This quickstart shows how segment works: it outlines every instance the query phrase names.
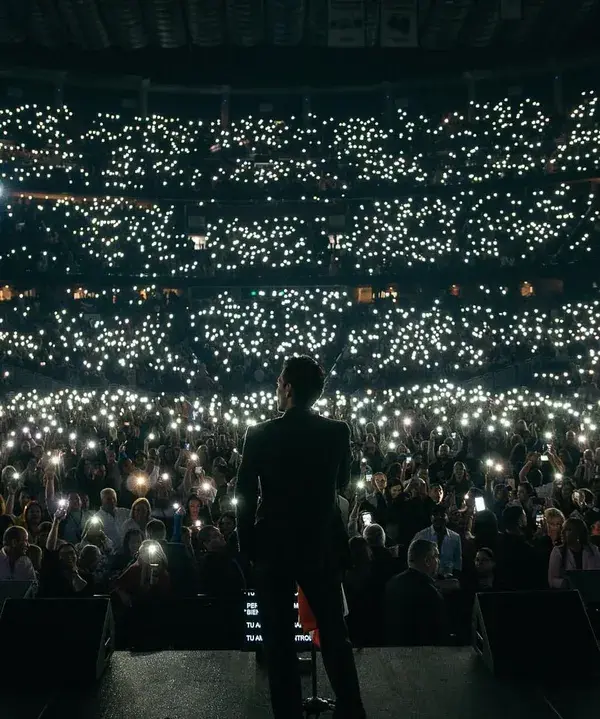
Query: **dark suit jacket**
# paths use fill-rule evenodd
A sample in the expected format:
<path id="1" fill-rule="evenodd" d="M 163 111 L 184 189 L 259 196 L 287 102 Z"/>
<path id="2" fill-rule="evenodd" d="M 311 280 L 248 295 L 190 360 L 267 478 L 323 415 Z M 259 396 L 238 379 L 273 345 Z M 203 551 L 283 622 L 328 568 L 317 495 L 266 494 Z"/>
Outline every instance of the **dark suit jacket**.
<path id="1" fill-rule="evenodd" d="M 408 570 L 390 579 L 385 590 L 385 636 L 387 645 L 399 646 L 440 645 L 447 641 L 448 637 L 445 606 L 443 598 L 430 577 L 414 569 Z"/>
<path id="2" fill-rule="evenodd" d="M 279 418 L 248 428 L 236 485 L 237 507 L 237 527 L 241 552 L 251 557 L 307 555 L 329 551 L 334 546 L 336 558 L 340 561 L 347 550 L 347 536 L 337 504 L 337 494 L 343 492 L 349 482 L 349 473 L 351 457 L 349 426 L 344 422 L 328 419 L 308 410 L 292 408 Z"/>

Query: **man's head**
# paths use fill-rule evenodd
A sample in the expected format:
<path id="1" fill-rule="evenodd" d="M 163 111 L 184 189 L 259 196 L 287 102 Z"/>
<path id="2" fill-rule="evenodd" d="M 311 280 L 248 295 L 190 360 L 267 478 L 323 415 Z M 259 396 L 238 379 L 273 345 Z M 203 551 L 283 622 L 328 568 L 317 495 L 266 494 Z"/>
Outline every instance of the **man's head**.
<path id="1" fill-rule="evenodd" d="M 395 484 L 390 487 L 390 491 L 392 499 L 395 499 L 401 495 L 403 491 L 403 487 L 401 483 L 396 483 L 398 484 Z"/>
<path id="2" fill-rule="evenodd" d="M 377 472 L 379 473 L 374 474 L 372 479 L 374 488 L 377 492 L 382 493 L 384 492 L 387 486 L 387 478 L 385 474 L 381 472 Z"/>
<path id="3" fill-rule="evenodd" d="M 220 530 L 224 537 L 231 535 L 236 528 L 236 517 L 235 512 L 225 511 L 221 515 L 218 521 L 218 526 Z"/>
<path id="4" fill-rule="evenodd" d="M 436 576 L 439 569 L 439 551 L 436 544 L 427 540 L 421 539 L 416 539 L 410 545 L 408 549 L 408 564 L 409 568 L 415 569 L 431 577 Z"/>
<path id="5" fill-rule="evenodd" d="M 482 547 L 477 551 L 474 562 L 477 574 L 485 577 L 493 575 L 496 563 L 495 556 L 492 550 L 486 547 Z"/>
<path id="6" fill-rule="evenodd" d="M 449 458 L 450 454 L 450 449 L 448 445 L 446 444 L 441 444 L 438 450 L 438 455 L 440 459 L 444 460 Z"/>
<path id="7" fill-rule="evenodd" d="M 211 525 L 207 525 L 198 530 L 198 540 L 202 548 L 207 552 L 218 552 L 224 550 L 226 547 L 226 543 L 225 539 L 217 527 Z"/>
<path id="8" fill-rule="evenodd" d="M 74 545 L 70 542 L 66 542 L 58 547 L 58 555 L 60 568 L 66 571 L 71 572 L 75 570 L 77 563 L 77 552 Z"/>
<path id="9" fill-rule="evenodd" d="M 442 532 L 446 530 L 448 519 L 447 511 L 444 505 L 437 505 L 433 510 L 431 516 L 431 520 L 433 529 L 437 532 Z"/>
<path id="10" fill-rule="evenodd" d="M 416 499 L 422 497 L 426 495 L 426 484 L 424 480 L 418 477 L 410 480 L 407 488 L 407 492 L 412 499 Z"/>
<path id="11" fill-rule="evenodd" d="M 323 390 L 324 382 L 324 373 L 319 364 L 311 357 L 304 355 L 286 359 L 277 381 L 277 395 L 278 411 L 283 412 L 292 407 L 298 407 L 309 408 L 318 400 Z"/>
<path id="12" fill-rule="evenodd" d="M 152 519 L 147 523 L 146 528 L 146 536 L 147 540 L 162 541 L 166 540 L 166 527 L 164 523 L 160 520 L 156 519 Z"/>
<path id="13" fill-rule="evenodd" d="M 363 530 L 363 538 L 366 540 L 369 547 L 384 547 L 386 538 L 384 529 L 378 524 L 370 524 Z"/>
<path id="14" fill-rule="evenodd" d="M 92 573 L 95 572 L 99 565 L 102 557 L 100 549 L 94 545 L 86 545 L 82 550 L 79 560 L 79 564 L 82 570 Z"/>
<path id="15" fill-rule="evenodd" d="M 115 490 L 111 488 L 106 488 L 101 491 L 100 495 L 101 501 L 101 507 L 106 511 L 112 511 L 116 507 L 117 501 L 117 496 Z"/>
<path id="16" fill-rule="evenodd" d="M 68 508 L 69 512 L 75 512 L 81 510 L 81 498 L 77 492 L 71 492 L 68 496 Z"/>
<path id="17" fill-rule="evenodd" d="M 442 486 L 437 483 L 433 483 L 435 484 L 430 485 L 429 492 L 429 496 L 435 504 L 439 504 L 443 499 L 444 494 Z"/>
<path id="18" fill-rule="evenodd" d="M 28 544 L 28 533 L 25 528 L 18 526 L 12 526 L 5 531 L 3 537 L 3 543 L 6 553 L 16 559 L 26 555 Z"/>

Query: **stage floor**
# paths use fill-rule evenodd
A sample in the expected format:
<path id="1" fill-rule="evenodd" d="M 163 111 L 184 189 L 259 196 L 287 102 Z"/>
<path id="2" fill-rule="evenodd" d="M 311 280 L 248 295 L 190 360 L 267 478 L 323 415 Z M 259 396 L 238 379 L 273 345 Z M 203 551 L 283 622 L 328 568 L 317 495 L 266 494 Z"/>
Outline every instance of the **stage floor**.
<path id="1" fill-rule="evenodd" d="M 1 719 L 63 719 L 68 716 L 78 719 L 174 719 L 271 719 L 265 675 L 256 665 L 254 654 L 237 652 L 165 652 L 149 654 L 115 653 L 109 669 L 98 686 L 86 696 L 77 696 L 68 684 L 68 668 L 64 674 L 66 682 L 63 690 L 48 703 L 40 697 L 19 697 L 18 704 L 3 695 Z M 437 648 L 368 649 L 355 653 L 368 719 L 438 719 L 442 716 L 448 719 L 571 719 L 592 716 L 598 705 L 598 692 L 579 687 L 568 694 L 545 698 L 542 692 L 495 679 L 479 661 L 471 648 Z M 320 695 L 329 696 L 330 692 L 320 661 Z M 305 685 L 308 694 L 310 681 L 306 676 Z"/>

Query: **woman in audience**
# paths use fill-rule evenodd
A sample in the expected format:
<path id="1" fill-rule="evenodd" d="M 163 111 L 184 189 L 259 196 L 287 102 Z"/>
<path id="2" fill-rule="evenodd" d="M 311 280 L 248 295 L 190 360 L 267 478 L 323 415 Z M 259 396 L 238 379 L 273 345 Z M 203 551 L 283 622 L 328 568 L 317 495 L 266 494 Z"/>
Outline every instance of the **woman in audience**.
<path id="1" fill-rule="evenodd" d="M 144 540 L 144 535 L 139 528 L 131 528 L 124 533 L 122 546 L 112 555 L 110 562 L 110 572 L 112 576 L 121 574 L 132 562 L 136 560 L 141 545 Z"/>
<path id="2" fill-rule="evenodd" d="M 565 520 L 563 513 L 558 509 L 554 507 L 550 507 L 544 511 L 542 523 L 533 538 L 533 543 L 540 556 L 540 561 L 547 566 L 553 549 L 562 543 L 562 531 Z"/>
<path id="3" fill-rule="evenodd" d="M 460 509 L 464 506 L 465 498 L 472 485 L 466 466 L 463 462 L 459 461 L 454 463 L 452 473 L 446 487 L 446 495 L 454 494 L 454 501 L 457 509 Z"/>
<path id="4" fill-rule="evenodd" d="M 170 580 L 166 556 L 160 544 L 152 540 L 145 540 L 140 547 L 137 558 L 117 579 L 115 583 L 115 592 L 126 607 L 131 607 L 140 603 L 170 597 Z"/>
<path id="5" fill-rule="evenodd" d="M 107 566 L 109 558 L 114 549 L 112 541 L 106 536 L 101 518 L 97 515 L 93 515 L 86 524 L 83 532 L 82 541 L 76 547 L 79 553 L 86 545 L 91 544 L 98 547 L 101 551 L 103 564 Z"/>
<path id="6" fill-rule="evenodd" d="M 560 510 L 561 510 L 565 517 L 569 517 L 576 509 L 576 506 L 573 500 L 573 494 L 576 488 L 572 480 L 568 478 L 564 478 L 561 483 L 555 481 L 552 496 L 553 505 Z"/>
<path id="7" fill-rule="evenodd" d="M 22 515 L 16 519 L 16 524 L 27 529 L 29 537 L 29 542 L 35 544 L 39 543 L 40 528 L 42 524 L 43 516 L 43 511 L 40 503 L 32 499 L 24 508 Z"/>
<path id="8" fill-rule="evenodd" d="M 571 517 L 564 522 L 562 530 L 563 544 L 553 549 L 550 556 L 548 572 L 548 581 L 550 588 L 564 588 L 568 586 L 567 579 L 567 572 L 575 570 L 600 570 L 600 550 L 589 541 L 589 535 L 586 523 L 579 519 Z"/>
<path id="9" fill-rule="evenodd" d="M 107 577 L 101 551 L 98 547 L 92 544 L 87 544 L 82 550 L 79 556 L 78 565 L 79 572 L 81 576 L 87 583 L 91 594 L 100 594 L 106 591 L 107 584 L 106 581 Z"/>
<path id="10" fill-rule="evenodd" d="M 196 495 L 192 494 L 187 498 L 183 514 L 179 512 L 175 514 L 174 537 L 177 535 L 177 525 L 181 526 L 181 522 L 185 526 L 190 528 L 193 532 L 198 530 L 204 526 L 213 524 L 212 514 L 208 503 Z M 179 542 L 179 536 L 173 540 Z"/>
<path id="11" fill-rule="evenodd" d="M 144 497 L 140 497 L 133 502 L 130 513 L 130 518 L 125 521 L 121 529 L 121 532 L 123 536 L 131 529 L 137 529 L 143 534 L 145 534 L 146 525 L 147 525 L 151 517 L 151 506 L 148 500 Z"/>
<path id="12" fill-rule="evenodd" d="M 82 577 L 77 566 L 78 556 L 76 549 L 71 543 L 65 542 L 59 544 L 59 526 L 66 516 L 66 507 L 60 507 L 55 513 L 51 529 L 47 539 L 40 572 L 40 584 L 38 596 L 55 598 L 84 597 L 93 595 L 93 586 Z"/>

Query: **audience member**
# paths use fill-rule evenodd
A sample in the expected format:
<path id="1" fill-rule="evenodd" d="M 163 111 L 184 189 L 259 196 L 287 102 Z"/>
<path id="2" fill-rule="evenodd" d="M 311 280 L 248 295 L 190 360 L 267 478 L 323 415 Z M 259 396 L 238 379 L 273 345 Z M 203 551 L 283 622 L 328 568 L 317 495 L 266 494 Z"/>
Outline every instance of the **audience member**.
<path id="1" fill-rule="evenodd" d="M 448 641 L 447 621 L 443 597 L 435 586 L 435 579 L 439 573 L 439 551 L 436 543 L 420 538 L 412 542 L 408 550 L 408 570 L 390 579 L 385 590 L 384 616 L 385 636 L 387 643 L 392 646 L 438 645 Z"/>

